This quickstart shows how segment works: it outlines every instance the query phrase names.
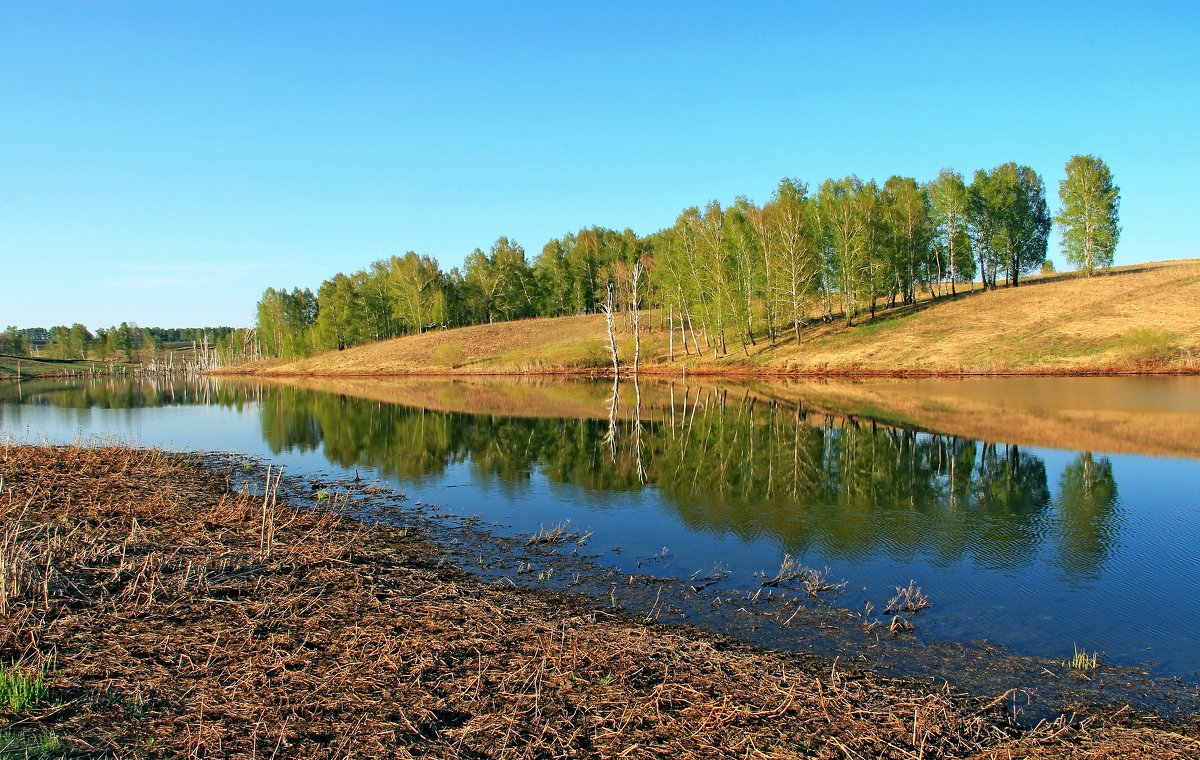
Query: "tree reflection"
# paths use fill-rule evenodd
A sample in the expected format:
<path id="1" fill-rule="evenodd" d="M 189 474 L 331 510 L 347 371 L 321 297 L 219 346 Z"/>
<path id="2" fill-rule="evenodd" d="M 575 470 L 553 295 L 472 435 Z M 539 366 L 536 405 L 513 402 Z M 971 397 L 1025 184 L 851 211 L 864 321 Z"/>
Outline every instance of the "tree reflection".
<path id="1" fill-rule="evenodd" d="M 1095 576 L 1105 560 L 1117 536 L 1116 520 L 1118 505 L 1117 485 L 1113 475 L 1111 461 L 1105 456 L 1096 461 L 1090 451 L 1080 454 L 1065 467 L 1060 477 L 1060 492 L 1058 514 L 1059 541 L 1063 548 L 1060 559 L 1061 567 L 1071 575 Z"/>
<path id="2" fill-rule="evenodd" d="M 52 379 L 25 380 L 20 383 L 0 383 L 0 403 L 15 403 L 56 407 L 66 409 L 129 409 L 208 404 L 239 408 L 246 403 L 258 399 L 261 389 L 253 386 L 226 383 L 211 377 L 155 376 L 140 378 L 113 376 L 97 376 L 70 380 Z"/>
<path id="3" fill-rule="evenodd" d="M 449 465 L 468 461 L 475 476 L 501 483 L 514 494 L 523 493 L 531 471 L 542 472 L 550 481 L 596 491 L 628 491 L 652 486 L 690 528 L 752 540 L 767 535 L 795 554 L 814 544 L 839 557 L 864 558 L 880 552 L 897 557 L 924 554 L 943 564 L 967 558 L 991 568 L 1016 568 L 1028 564 L 1042 545 L 1052 503 L 1044 461 L 1020 448 L 886 426 L 867 420 L 812 412 L 801 406 L 759 400 L 718 387 L 680 387 L 643 406 L 639 389 L 610 394 L 607 407 L 588 419 L 535 418 L 442 412 L 288 388 L 265 388 L 263 400 L 264 433 L 274 450 L 323 444 L 326 456 L 344 467 L 371 466 L 385 474 L 417 479 L 442 474 Z M 1086 454 L 1063 474 L 1058 562 L 1071 574 L 1092 572 L 1110 547 L 1115 489 L 1108 460 L 1093 461 Z"/>

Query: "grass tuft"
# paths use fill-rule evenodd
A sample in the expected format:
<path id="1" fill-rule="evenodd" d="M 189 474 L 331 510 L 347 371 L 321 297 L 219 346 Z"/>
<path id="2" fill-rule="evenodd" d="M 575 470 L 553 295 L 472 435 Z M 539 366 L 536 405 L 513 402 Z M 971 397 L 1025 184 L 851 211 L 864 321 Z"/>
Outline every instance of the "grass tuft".
<path id="1" fill-rule="evenodd" d="M 1093 653 L 1089 655 L 1085 650 L 1080 651 L 1077 645 L 1073 645 L 1074 649 L 1074 657 L 1063 662 L 1066 669 L 1083 671 L 1090 670 L 1095 670 L 1098 666 L 1098 653 Z"/>
<path id="2" fill-rule="evenodd" d="M 22 712 L 39 703 L 49 699 L 50 693 L 44 682 L 46 674 L 41 670 L 32 670 L 18 666 L 8 666 L 0 665 L 0 707 L 13 712 Z"/>
<path id="3" fill-rule="evenodd" d="M 67 753 L 58 735 L 52 732 L 46 732 L 38 734 L 0 731 L 0 758 L 25 758 L 66 757 Z"/>

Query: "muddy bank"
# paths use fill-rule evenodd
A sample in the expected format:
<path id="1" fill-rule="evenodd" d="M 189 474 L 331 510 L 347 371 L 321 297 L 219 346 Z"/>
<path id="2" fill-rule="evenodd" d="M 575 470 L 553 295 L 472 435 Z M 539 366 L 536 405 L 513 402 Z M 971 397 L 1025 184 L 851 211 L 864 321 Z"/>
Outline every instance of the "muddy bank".
<path id="1" fill-rule="evenodd" d="M 206 470 L 198 458 L 124 448 L 11 447 L 0 452 L 4 609 L 0 624 L 0 662 L 31 672 L 44 671 L 51 695 L 18 712 L 0 705 L 3 742 L 53 734 L 62 752 L 84 755 L 497 756 L 505 757 L 633 754 L 904 757 L 1070 755 L 1188 757 L 1200 752 L 1195 725 L 1166 725 L 1117 707 L 1082 721 L 1065 719 L 1024 729 L 1010 722 L 1006 695 L 970 696 L 951 687 L 881 676 L 824 658 L 769 650 L 590 602 L 578 596 L 483 581 L 462 571 L 413 527 L 365 524 L 342 515 L 348 506 L 334 489 L 314 487 L 301 510 L 285 505 L 284 491 L 239 489 L 238 481 L 253 482 L 253 466 Z"/>

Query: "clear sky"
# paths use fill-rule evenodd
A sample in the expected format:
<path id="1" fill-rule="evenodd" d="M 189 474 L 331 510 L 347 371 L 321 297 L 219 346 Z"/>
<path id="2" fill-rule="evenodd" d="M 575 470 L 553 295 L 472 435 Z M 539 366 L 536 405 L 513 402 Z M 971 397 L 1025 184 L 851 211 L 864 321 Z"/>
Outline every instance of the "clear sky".
<path id="1" fill-rule="evenodd" d="M 648 233 L 669 225 L 684 207 L 744 195 L 763 203 L 783 175 L 818 182 L 852 173 L 882 180 L 895 173 L 928 181 L 944 166 L 969 174 L 1010 160 L 1030 165 L 1044 176 L 1054 212 L 1064 164 L 1076 152 L 1101 155 L 1123 191 L 1117 264 L 1198 256 L 1196 183 L 1200 176 L 1200 4 L 1185 2 L 834 3 L 826 2 L 559 2 L 152 1 L 0 2 L 0 325 L 37 326 L 81 322 L 93 328 L 128 321 L 147 326 L 247 325 L 265 287 L 316 287 L 327 277 L 409 249 L 436 257 L 446 270 L 503 234 L 519 240 L 532 258 L 550 238 L 593 224 Z"/>

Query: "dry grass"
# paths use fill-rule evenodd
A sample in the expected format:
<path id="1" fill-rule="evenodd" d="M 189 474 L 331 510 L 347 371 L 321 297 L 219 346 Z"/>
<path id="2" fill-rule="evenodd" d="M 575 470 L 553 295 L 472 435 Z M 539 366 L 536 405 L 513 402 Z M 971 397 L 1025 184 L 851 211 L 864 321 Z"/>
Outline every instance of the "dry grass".
<path id="1" fill-rule="evenodd" d="M 293 510 L 262 494 L 229 493 L 224 477 L 201 471 L 194 459 L 125 449 L 6 447 L 0 455 L 0 519 L 16 541 L 5 546 L 9 612 L 0 621 L 0 659 L 47 669 L 56 705 L 0 715 L 0 733 L 57 737 L 63 750 L 86 756 L 491 757 L 646 756 L 849 757 L 1194 757 L 1200 746 L 1184 729 L 1137 722 L 1061 721 L 1021 732 L 1002 721 L 1004 699 L 977 701 L 929 685 L 886 679 L 785 653 L 758 650 L 724 638 L 602 613 L 575 599 L 483 584 L 440 561 L 436 548 L 399 529 L 362 526 L 328 510 Z"/>
<path id="2" fill-rule="evenodd" d="M 426 333 L 322 354 L 290 363 L 274 363 L 258 369 L 259 374 L 311 374 L 368 375 L 419 372 L 453 374 L 524 373 L 566 371 L 600 371 L 611 363 L 605 343 L 604 317 L 599 314 L 577 317 L 528 319 L 443 331 L 437 330 Z"/>
<path id="3" fill-rule="evenodd" d="M 983 440 L 1062 449 L 1191 457 L 1200 457 L 1200 380 L 1192 377 L 1131 378 L 1117 377 L 1053 378 L 1002 378 L 975 377 L 958 380 L 936 379 L 866 379 L 854 382 L 803 380 L 773 383 L 758 390 L 776 400 L 880 419 L 946 434 Z"/>
<path id="4" fill-rule="evenodd" d="M 1092 278 L 1064 274 L 1027 280 L 1021 287 L 974 294 L 917 311 L 900 310 L 882 317 L 875 326 L 869 320 L 856 328 L 833 328 L 813 337 L 813 345 L 782 360 L 782 365 L 792 370 L 856 369 L 886 372 L 899 369 L 983 373 L 1028 372 L 1103 372 L 1112 370 L 1175 369 L 1195 371 L 1200 368 L 1200 262 L 1191 260 L 1118 268 Z"/>
<path id="5" fill-rule="evenodd" d="M 709 347 L 702 357 L 684 357 L 678 340 L 675 361 L 669 362 L 667 332 L 657 328 L 657 313 L 644 319 L 644 371 L 680 373 L 685 362 L 689 372 L 769 374 L 869 374 L 912 373 L 959 374 L 1057 373 L 1062 374 L 1159 371 L 1200 372 L 1200 260 L 1183 260 L 1116 268 L 1090 279 L 1072 273 L 1033 277 L 1018 288 L 960 294 L 959 298 L 882 311 L 875 320 L 865 318 L 855 326 L 819 323 L 805 332 L 803 346 L 785 340 L 772 347 L 761 339 L 746 357 L 740 349 L 715 359 Z M 582 373 L 605 374 L 609 361 L 602 314 L 554 319 L 534 319 L 431 332 L 288 362 L 276 362 L 230 370 L 265 375 L 342 375 Z M 623 361 L 632 356 L 632 337 L 626 334 L 621 345 Z"/>

